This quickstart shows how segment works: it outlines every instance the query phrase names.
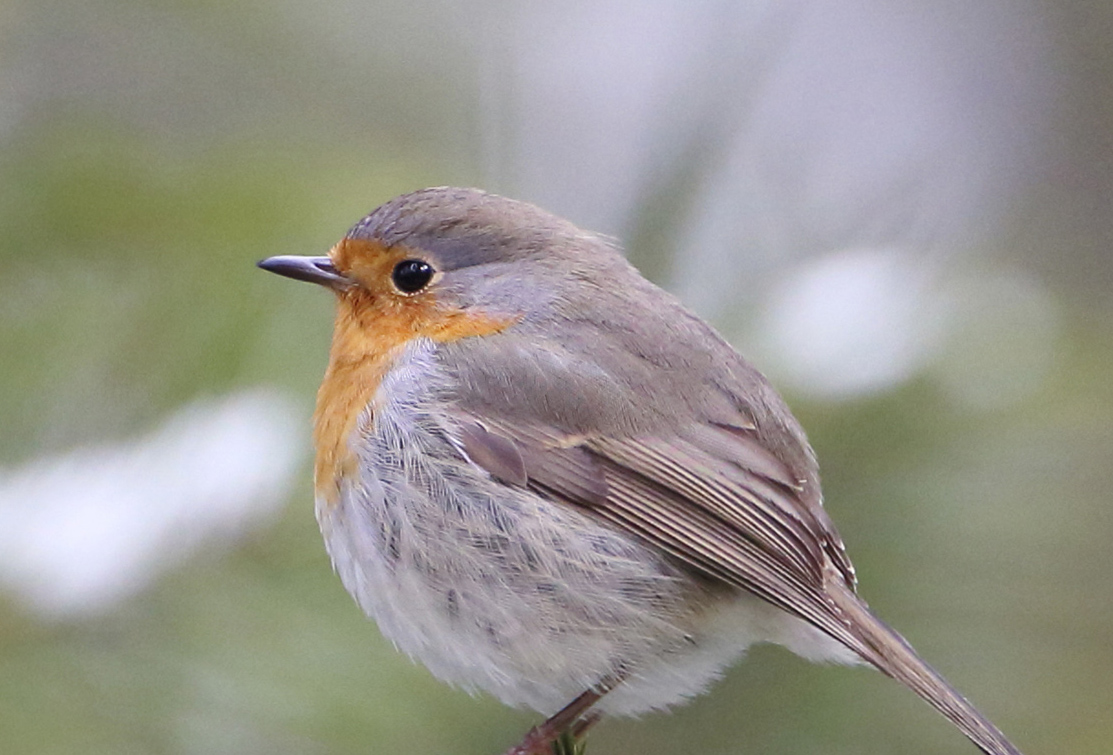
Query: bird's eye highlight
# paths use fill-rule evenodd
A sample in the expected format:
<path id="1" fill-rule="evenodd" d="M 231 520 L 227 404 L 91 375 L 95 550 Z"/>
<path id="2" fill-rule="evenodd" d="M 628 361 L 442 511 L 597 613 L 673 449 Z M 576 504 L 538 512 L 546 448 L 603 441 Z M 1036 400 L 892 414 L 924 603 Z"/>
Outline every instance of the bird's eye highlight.
<path id="1" fill-rule="evenodd" d="M 435 272 L 434 268 L 425 261 L 414 259 L 409 259 L 398 263 L 394 268 L 391 276 L 394 284 L 401 292 L 409 294 L 415 293 L 426 287 L 432 278 Z"/>

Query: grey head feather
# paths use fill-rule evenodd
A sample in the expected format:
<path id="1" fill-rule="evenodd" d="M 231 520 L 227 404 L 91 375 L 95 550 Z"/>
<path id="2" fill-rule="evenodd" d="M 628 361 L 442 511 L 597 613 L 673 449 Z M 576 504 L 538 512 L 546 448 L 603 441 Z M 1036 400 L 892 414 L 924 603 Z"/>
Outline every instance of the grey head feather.
<path id="1" fill-rule="evenodd" d="M 386 246 L 403 245 L 427 252 L 438 260 L 442 270 L 454 270 L 472 266 L 514 261 L 550 259 L 570 242 L 594 241 L 596 250 L 602 254 L 616 254 L 613 246 L 601 237 L 583 231 L 571 223 L 531 204 L 473 189 L 437 186 L 403 195 L 382 205 L 355 225 L 348 233 L 348 238 L 378 241 Z"/>

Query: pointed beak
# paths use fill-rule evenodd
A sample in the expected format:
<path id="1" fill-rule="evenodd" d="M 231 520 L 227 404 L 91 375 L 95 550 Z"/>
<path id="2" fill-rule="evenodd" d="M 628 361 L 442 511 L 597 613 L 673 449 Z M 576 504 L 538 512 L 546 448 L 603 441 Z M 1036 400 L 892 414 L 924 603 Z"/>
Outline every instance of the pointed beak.
<path id="1" fill-rule="evenodd" d="M 314 283 L 340 291 L 353 285 L 353 281 L 338 272 L 328 256 L 311 257 L 287 255 L 280 255 L 267 258 L 258 262 L 257 267 L 292 279 Z"/>

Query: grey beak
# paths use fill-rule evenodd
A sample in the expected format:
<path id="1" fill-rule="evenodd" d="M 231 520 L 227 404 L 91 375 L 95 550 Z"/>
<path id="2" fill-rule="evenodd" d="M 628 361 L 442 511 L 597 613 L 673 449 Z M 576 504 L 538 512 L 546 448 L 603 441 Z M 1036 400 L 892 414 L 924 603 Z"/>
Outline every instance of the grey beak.
<path id="1" fill-rule="evenodd" d="M 335 290 L 347 288 L 353 285 L 353 281 L 339 273 L 332 264 L 331 260 L 325 256 L 310 257 L 287 255 L 280 255 L 267 258 L 258 262 L 257 266 L 262 269 L 297 280 L 319 284 Z"/>

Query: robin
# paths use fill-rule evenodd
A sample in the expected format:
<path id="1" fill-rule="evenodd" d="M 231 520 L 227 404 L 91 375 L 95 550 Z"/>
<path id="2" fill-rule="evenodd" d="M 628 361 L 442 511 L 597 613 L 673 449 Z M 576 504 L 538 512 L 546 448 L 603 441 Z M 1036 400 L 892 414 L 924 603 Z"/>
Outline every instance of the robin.
<path id="1" fill-rule="evenodd" d="M 610 242 L 532 205 L 475 190 L 440 187 L 394 198 L 365 217 L 324 257 L 276 256 L 259 262 L 263 269 L 330 288 L 338 300 L 334 337 L 314 416 L 316 514 L 333 564 L 347 590 L 390 640 L 441 679 L 550 716 L 509 753 L 545 753 L 557 738 L 578 737 L 602 714 L 631 715 L 674 706 L 701 692 L 753 643 L 775 642 L 812 661 L 865 662 L 906 685 L 951 721 L 986 754 L 1020 755 L 1001 732 L 927 664 L 857 596 L 854 569 L 822 504 L 817 463 L 800 425 L 768 382 L 711 327 L 637 272 Z"/>

